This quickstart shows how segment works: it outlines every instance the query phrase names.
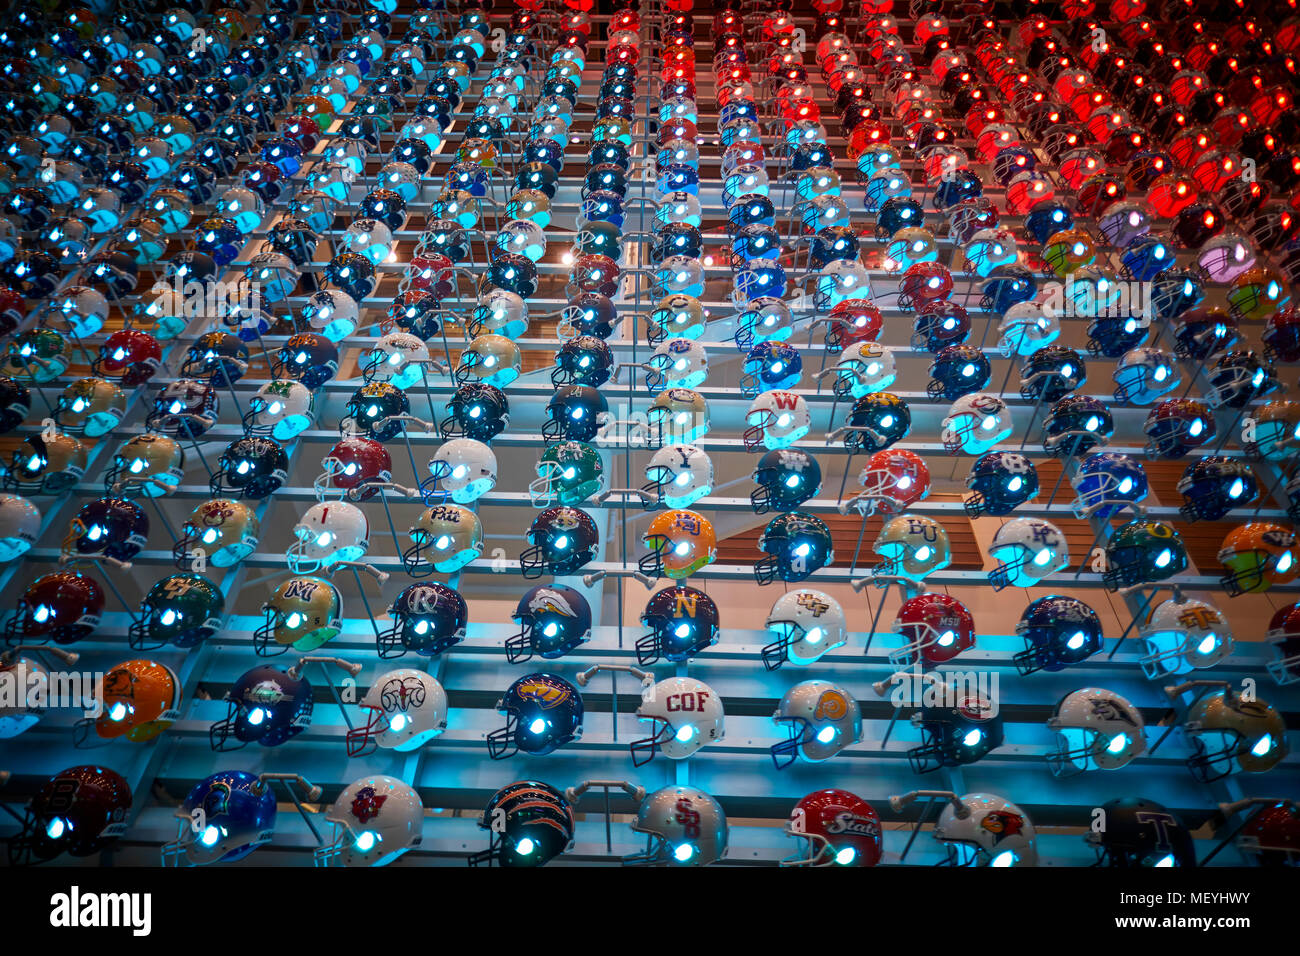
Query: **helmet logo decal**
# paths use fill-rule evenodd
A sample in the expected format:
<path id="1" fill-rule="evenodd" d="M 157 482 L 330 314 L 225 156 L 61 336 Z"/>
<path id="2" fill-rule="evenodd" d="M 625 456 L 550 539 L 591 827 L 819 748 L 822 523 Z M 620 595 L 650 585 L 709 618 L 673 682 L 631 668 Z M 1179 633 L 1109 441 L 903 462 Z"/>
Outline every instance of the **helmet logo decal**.
<path id="1" fill-rule="evenodd" d="M 675 822 L 682 825 L 684 835 L 690 839 L 699 838 L 701 831 L 700 823 L 701 817 L 699 812 L 694 809 L 691 798 L 687 796 L 680 796 L 675 805 Z"/>
<path id="2" fill-rule="evenodd" d="M 830 609 L 830 605 L 823 601 L 816 592 L 806 591 L 800 591 L 795 601 L 799 607 L 809 611 L 815 617 L 820 617 Z"/>
<path id="3" fill-rule="evenodd" d="M 534 701 L 544 709 L 551 709 L 559 705 L 568 699 L 570 695 L 567 689 L 544 680 L 527 680 L 518 685 L 517 692 L 522 699 Z"/>
<path id="4" fill-rule="evenodd" d="M 1095 697 L 1089 699 L 1091 710 L 1091 715 L 1103 720 L 1114 720 L 1121 721 L 1133 727 L 1137 727 L 1138 725 L 1132 714 L 1120 703 L 1116 699 Z"/>
<path id="5" fill-rule="evenodd" d="M 550 612 L 568 618 L 576 618 L 577 614 L 563 594 L 558 591 L 547 588 L 540 588 L 533 595 L 528 605 L 529 609 L 534 615 L 544 612 Z"/>
<path id="6" fill-rule="evenodd" d="M 835 814 L 833 818 L 826 823 L 825 829 L 828 834 L 850 834 L 876 838 L 880 836 L 880 829 L 878 821 L 868 818 L 859 816 L 849 811 L 842 811 Z"/>
<path id="7" fill-rule="evenodd" d="M 399 711 L 403 712 L 425 705 L 426 689 L 423 681 L 414 677 L 399 679 L 393 679 L 386 682 L 381 692 L 382 707 L 386 712 Z"/>
<path id="8" fill-rule="evenodd" d="M 202 804 L 205 817 L 209 819 L 219 814 L 228 812 L 230 798 L 232 794 L 232 789 L 227 781 L 214 781 L 203 798 Z"/>
<path id="9" fill-rule="evenodd" d="M 849 713 L 849 704 L 844 695 L 836 690 L 826 690 L 819 696 L 813 717 L 818 720 L 838 720 L 844 718 Z"/>
<path id="10" fill-rule="evenodd" d="M 296 599 L 306 601 L 311 601 L 319 585 L 310 579 L 302 578 L 295 578 L 285 584 L 283 595 L 283 599 Z"/>
<path id="11" fill-rule="evenodd" d="M 374 787 L 367 786 L 360 789 L 351 804 L 350 812 L 359 822 L 364 824 L 378 816 L 384 802 L 388 799 L 387 795 L 381 795 L 377 793 Z"/>

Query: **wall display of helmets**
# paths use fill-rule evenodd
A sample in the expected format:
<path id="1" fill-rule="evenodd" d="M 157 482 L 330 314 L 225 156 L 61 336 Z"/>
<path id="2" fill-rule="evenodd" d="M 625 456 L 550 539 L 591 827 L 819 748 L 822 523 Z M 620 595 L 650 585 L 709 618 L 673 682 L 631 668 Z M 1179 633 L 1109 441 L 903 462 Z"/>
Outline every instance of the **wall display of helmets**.
<path id="1" fill-rule="evenodd" d="M 711 865 L 1244 866 L 1300 863 L 1300 545 L 1300 305 L 1300 18 L 1287 6 L 1063 0 L 742 0 L 734 3 L 442 0 L 88 2 L 11 7 L 0 23 L 0 733 L 0 836 L 12 864 L 367 866 Z"/>

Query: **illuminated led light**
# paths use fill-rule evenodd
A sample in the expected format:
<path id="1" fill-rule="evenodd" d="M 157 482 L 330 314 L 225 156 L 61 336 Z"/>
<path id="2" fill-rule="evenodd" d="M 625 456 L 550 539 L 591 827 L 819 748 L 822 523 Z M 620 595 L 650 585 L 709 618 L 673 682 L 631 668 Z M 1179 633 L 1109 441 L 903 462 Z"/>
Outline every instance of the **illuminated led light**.
<path id="1" fill-rule="evenodd" d="M 363 831 L 356 839 L 354 845 L 356 850 L 363 853 L 367 852 L 374 848 L 378 839 L 376 835 L 373 831 Z"/>
<path id="2" fill-rule="evenodd" d="M 984 736 L 983 731 L 978 729 L 972 729 L 965 734 L 962 738 L 963 745 L 969 747 L 973 747 L 980 743 Z"/>
<path id="3" fill-rule="evenodd" d="M 542 718 L 539 717 L 534 719 L 529 725 L 529 732 L 533 734 L 540 734 L 544 732 L 547 726 L 547 722 Z"/>
<path id="4" fill-rule="evenodd" d="M 831 726 L 825 726 L 816 735 L 816 740 L 821 743 L 825 744 L 831 742 L 835 737 L 837 733 L 837 729 Z"/>

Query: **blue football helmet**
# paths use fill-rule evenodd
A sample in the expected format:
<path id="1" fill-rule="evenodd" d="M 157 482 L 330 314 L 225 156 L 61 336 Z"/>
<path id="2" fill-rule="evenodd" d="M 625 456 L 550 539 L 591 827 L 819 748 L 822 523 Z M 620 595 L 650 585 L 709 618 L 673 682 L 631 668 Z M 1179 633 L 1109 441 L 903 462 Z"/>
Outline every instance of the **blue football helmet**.
<path id="1" fill-rule="evenodd" d="M 506 725 L 488 734 L 486 738 L 490 757 L 495 760 L 507 758 L 520 751 L 535 756 L 548 754 L 582 735 L 583 703 L 577 688 L 568 681 L 555 675 L 544 673 L 534 673 L 516 680 L 498 701 L 495 708 L 506 717 Z"/>
<path id="2" fill-rule="evenodd" d="M 1026 649 L 1013 655 L 1013 660 L 1020 674 L 1026 675 L 1039 671 L 1055 672 L 1082 661 L 1101 650 L 1103 642 L 1102 626 L 1096 611 L 1077 598 L 1054 595 L 1038 598 L 1026 607 L 1017 626 L 1017 634 L 1025 639 Z"/>
<path id="3" fill-rule="evenodd" d="M 763 341 L 751 348 L 745 358 L 740 382 L 742 394 L 753 396 L 765 391 L 790 389 L 797 385 L 802 375 L 802 358 L 794 347 L 781 342 Z"/>
<path id="4" fill-rule="evenodd" d="M 1148 492 L 1148 481 L 1141 462 L 1129 456 L 1115 453 L 1100 453 L 1086 457 L 1070 480 L 1078 495 L 1071 505 L 1075 515 L 1080 518 L 1094 517 L 1108 519 L 1120 513 L 1127 504 L 1136 504 L 1144 499 Z"/>

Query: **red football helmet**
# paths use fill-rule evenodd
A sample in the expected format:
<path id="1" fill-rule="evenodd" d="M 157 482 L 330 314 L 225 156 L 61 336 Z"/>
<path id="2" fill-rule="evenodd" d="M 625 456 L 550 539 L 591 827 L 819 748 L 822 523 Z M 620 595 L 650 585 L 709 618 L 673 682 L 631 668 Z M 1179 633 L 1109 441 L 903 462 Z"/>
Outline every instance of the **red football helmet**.
<path id="1" fill-rule="evenodd" d="M 913 667 L 919 661 L 923 668 L 928 669 L 950 661 L 975 644 L 975 627 L 973 617 L 967 608 L 957 599 L 945 594 L 935 593 L 924 593 L 909 599 L 902 604 L 895 619 L 894 628 L 907 642 L 904 646 L 889 653 L 889 661 L 897 667 Z"/>
<path id="2" fill-rule="evenodd" d="M 919 309 L 928 303 L 946 300 L 951 294 L 953 287 L 952 274 L 948 268 L 937 262 L 929 261 L 914 263 L 904 272 L 900 282 L 898 297 L 899 307 Z"/>
<path id="3" fill-rule="evenodd" d="M 1261 865 L 1293 863 L 1300 859 L 1300 805 L 1288 800 L 1268 806 L 1256 813 L 1242 829 L 1237 839 L 1237 846 L 1246 853 L 1257 857 Z"/>
<path id="4" fill-rule="evenodd" d="M 875 512 L 886 514 L 899 513 L 929 494 L 931 483 L 930 473 L 923 459 L 911 451 L 899 449 L 883 449 L 873 454 L 858 477 L 865 490 L 858 495 L 873 503 Z"/>
<path id="5" fill-rule="evenodd" d="M 797 852 L 781 861 L 781 866 L 875 866 L 882 856 L 882 831 L 878 815 L 870 804 L 850 792 L 838 789 L 824 789 L 803 797 L 792 810 L 784 833 L 798 841 L 807 841 Z"/>
<path id="6" fill-rule="evenodd" d="M 62 645 L 88 637 L 100 623 L 105 604 L 104 593 L 98 582 L 83 573 L 74 571 L 57 571 L 43 575 L 30 584 L 19 599 L 16 611 L 5 624 L 4 635 L 7 644 L 35 644 L 51 640 Z"/>
<path id="7" fill-rule="evenodd" d="M 826 341 L 827 349 L 837 353 L 852 345 L 862 342 L 876 341 L 883 328 L 883 317 L 879 309 L 868 299 L 854 299 L 841 300 L 830 311 Z"/>
<path id="8" fill-rule="evenodd" d="M 352 501 L 364 501 L 374 496 L 380 488 L 391 483 L 392 475 L 391 455 L 383 444 L 370 438 L 354 436 L 344 438 L 334 444 L 322 461 L 324 470 L 313 483 L 320 500 L 335 496 L 345 496 Z"/>
<path id="9" fill-rule="evenodd" d="M 152 377 L 161 366 L 161 348 L 157 339 L 148 333 L 133 329 L 121 329 L 110 334 L 100 348 L 99 355 L 92 366 L 96 375 L 107 378 L 119 378 L 121 385 L 125 387 L 138 386 Z"/>

